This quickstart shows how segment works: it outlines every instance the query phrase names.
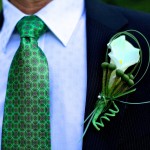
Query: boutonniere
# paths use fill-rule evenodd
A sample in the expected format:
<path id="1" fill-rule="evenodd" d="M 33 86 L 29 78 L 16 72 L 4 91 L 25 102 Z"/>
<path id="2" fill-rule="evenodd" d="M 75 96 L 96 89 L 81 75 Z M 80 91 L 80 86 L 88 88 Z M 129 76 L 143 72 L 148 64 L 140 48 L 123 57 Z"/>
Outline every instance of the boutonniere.
<path id="1" fill-rule="evenodd" d="M 127 30 L 129 31 L 120 32 L 113 36 L 110 40 L 107 46 L 106 56 L 105 60 L 106 61 L 101 64 L 102 71 L 103 69 L 102 87 L 102 91 L 99 93 L 97 101 L 93 110 L 85 120 L 84 123 L 88 121 L 87 125 L 83 134 L 83 138 L 86 133 L 90 124 L 92 123 L 93 125 L 98 131 L 105 126 L 104 121 L 111 121 L 111 118 L 116 116 L 119 111 L 119 109 L 116 103 L 116 101 L 128 104 L 141 104 L 146 103 L 148 102 L 135 103 L 127 102 L 119 100 L 120 97 L 130 94 L 136 91 L 136 90 L 135 86 L 140 82 L 146 73 L 148 69 L 150 60 L 150 58 L 149 58 L 146 69 L 142 76 L 140 77 L 138 81 L 134 82 L 141 68 L 142 64 L 142 51 L 140 43 L 136 36 L 132 33 L 136 33 L 136 35 L 141 36 L 145 41 L 148 47 L 148 53 L 150 56 L 150 48 L 149 43 L 145 36 L 141 33 L 135 30 Z M 135 45 L 137 46 L 133 46 L 133 44 Z M 131 41 L 133 42 L 128 42 Z"/>

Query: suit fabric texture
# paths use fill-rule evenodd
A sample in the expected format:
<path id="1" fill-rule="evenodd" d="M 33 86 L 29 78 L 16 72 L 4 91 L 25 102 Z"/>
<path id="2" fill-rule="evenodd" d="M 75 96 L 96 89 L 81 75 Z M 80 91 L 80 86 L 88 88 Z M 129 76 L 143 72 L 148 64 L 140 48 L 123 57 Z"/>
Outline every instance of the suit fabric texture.
<path id="1" fill-rule="evenodd" d="M 109 5 L 101 3 L 99 0 L 85 0 L 86 9 L 87 39 L 87 95 L 85 113 L 85 118 L 91 113 L 94 108 L 95 104 L 97 100 L 97 97 L 101 90 L 101 85 L 102 73 L 101 64 L 104 60 L 108 41 L 109 41 L 112 36 L 118 32 L 127 30 L 132 29 L 137 30 L 144 34 L 150 42 L 150 14 L 139 12 L 133 11 L 123 8 Z M 83 140 L 83 150 L 149 150 L 150 148 L 150 104 L 138 105 L 129 105 L 125 104 L 117 103 L 120 109 L 120 111 L 115 118 L 111 118 L 111 122 L 105 122 L 105 128 L 102 128 L 99 132 L 91 125 L 88 130 Z M 121 98 L 130 102 L 150 101 L 150 83 L 149 79 L 150 73 L 150 68 L 148 71 L 141 82 L 135 87 L 137 88 L 136 92 L 128 96 Z M 145 41 L 141 37 L 137 35 L 141 45 L 143 54 L 143 61 L 142 68 L 137 76 L 139 77 L 143 74 L 147 64 L 148 58 L 148 52 Z M 1 29 L 4 19 L 1 11 L 0 20 L 0 27 Z"/>

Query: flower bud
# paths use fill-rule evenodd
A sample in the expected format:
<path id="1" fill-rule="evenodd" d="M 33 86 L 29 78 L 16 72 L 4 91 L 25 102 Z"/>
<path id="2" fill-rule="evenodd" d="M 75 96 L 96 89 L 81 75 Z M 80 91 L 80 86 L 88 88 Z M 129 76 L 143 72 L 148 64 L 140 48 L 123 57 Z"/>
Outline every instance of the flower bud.
<path id="1" fill-rule="evenodd" d="M 135 85 L 134 84 L 134 81 L 130 79 L 128 81 L 128 85 L 131 86 Z"/>
<path id="2" fill-rule="evenodd" d="M 103 62 L 101 65 L 102 68 L 108 68 L 109 63 L 107 62 Z"/>
<path id="3" fill-rule="evenodd" d="M 126 74 L 125 73 L 122 77 L 122 80 L 126 82 L 130 81 L 129 80 L 129 76 Z"/>
<path id="4" fill-rule="evenodd" d="M 118 69 L 116 70 L 116 74 L 118 77 L 122 77 L 124 74 L 124 72 L 122 70 Z"/>
<path id="5" fill-rule="evenodd" d="M 108 68 L 111 70 L 115 70 L 116 69 L 116 65 L 111 63 L 108 65 Z"/>

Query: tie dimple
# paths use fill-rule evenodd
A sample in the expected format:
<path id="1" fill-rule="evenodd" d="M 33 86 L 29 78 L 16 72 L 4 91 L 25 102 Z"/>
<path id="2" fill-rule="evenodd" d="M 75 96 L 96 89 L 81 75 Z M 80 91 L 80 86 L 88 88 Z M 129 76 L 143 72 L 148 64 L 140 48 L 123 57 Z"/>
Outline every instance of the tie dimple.
<path id="1" fill-rule="evenodd" d="M 47 28 L 47 27 L 44 23 L 44 22 L 39 19 L 41 18 L 37 18 L 39 17 L 32 15 L 34 16 L 28 16 L 24 17 L 18 22 L 16 27 L 21 38 L 26 37 L 31 37 L 37 39 L 44 33 L 46 32 Z"/>

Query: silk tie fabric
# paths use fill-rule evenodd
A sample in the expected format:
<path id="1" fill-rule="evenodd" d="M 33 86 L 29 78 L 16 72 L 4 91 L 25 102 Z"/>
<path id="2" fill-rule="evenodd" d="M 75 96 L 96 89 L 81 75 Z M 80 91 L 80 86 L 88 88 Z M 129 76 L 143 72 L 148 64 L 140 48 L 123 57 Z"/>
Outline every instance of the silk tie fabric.
<path id="1" fill-rule="evenodd" d="M 20 45 L 12 61 L 9 72 L 8 79 L 7 89 L 5 102 L 2 135 L 2 150 L 51 150 L 50 135 L 50 123 L 49 100 L 50 102 L 49 93 L 49 78 L 48 63 L 45 55 L 42 51 L 38 46 L 38 42 L 37 41 L 40 36 L 48 29 L 42 20 L 36 16 L 32 15 L 33 16 L 27 16 L 21 19 L 18 23 L 16 27 L 20 36 L 21 40 Z"/>

